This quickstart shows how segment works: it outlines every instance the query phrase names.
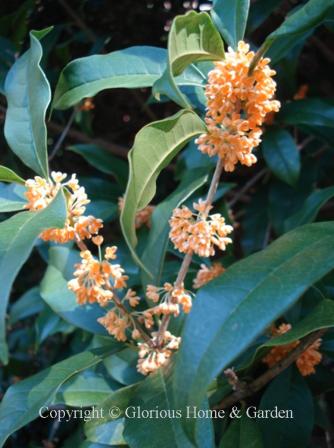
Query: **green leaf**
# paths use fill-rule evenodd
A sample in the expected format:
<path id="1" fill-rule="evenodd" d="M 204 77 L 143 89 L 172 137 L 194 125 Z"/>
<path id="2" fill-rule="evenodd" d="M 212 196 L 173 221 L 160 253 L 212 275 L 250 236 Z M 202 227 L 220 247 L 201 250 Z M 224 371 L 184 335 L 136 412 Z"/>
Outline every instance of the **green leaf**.
<path id="1" fill-rule="evenodd" d="M 128 174 L 128 168 L 126 162 L 99 147 L 95 145 L 89 144 L 79 144 L 77 145 L 70 146 L 66 148 L 80 155 L 91 165 L 104 173 L 113 175 L 120 184 L 121 186 L 125 188 L 127 182 Z"/>
<path id="2" fill-rule="evenodd" d="M 15 172 L 8 168 L 0 165 L 0 181 L 3 182 L 14 182 L 25 185 L 25 180 L 23 179 L 15 173 Z"/>
<path id="3" fill-rule="evenodd" d="M 0 269 L 2 281 L 0 292 L 0 356 L 5 364 L 8 360 L 8 354 L 5 339 L 5 321 L 6 309 L 11 288 L 14 280 L 20 269 L 29 256 L 37 238 L 42 231 L 51 227 L 62 227 L 66 218 L 66 208 L 65 201 L 62 191 L 57 196 L 47 208 L 38 212 L 23 212 L 19 213 L 7 220 L 0 223 Z"/>
<path id="4" fill-rule="evenodd" d="M 182 343 L 177 359 L 174 378 L 174 393 L 177 409 L 186 406 L 199 406 L 211 381 L 224 369 L 229 366 L 267 327 L 274 320 L 295 303 L 305 290 L 331 270 L 334 266 L 334 223 L 318 223 L 304 226 L 288 233 L 274 242 L 266 249 L 232 265 L 223 275 L 200 290 L 191 313 L 186 320 L 183 332 Z M 189 435 L 193 432 L 192 422 L 187 421 Z"/>
<path id="5" fill-rule="evenodd" d="M 321 190 L 315 191 L 307 198 L 301 208 L 295 214 L 288 218 L 285 222 L 285 227 L 286 231 L 291 230 L 297 227 L 314 221 L 316 217 L 323 205 L 331 199 L 334 195 L 334 187 L 328 187 Z"/>
<path id="6" fill-rule="evenodd" d="M 128 417 L 125 421 L 124 437 L 128 444 L 132 448 L 141 448 L 147 445 L 147 434 L 150 433 L 150 448 L 160 448 L 163 442 L 163 446 L 177 448 L 192 448 L 194 446 L 187 438 L 183 430 L 180 417 L 187 415 L 186 407 L 182 408 L 175 407 L 170 386 L 170 377 L 160 369 L 156 373 L 151 375 L 144 381 L 140 383 L 128 405 Z M 211 448 L 214 446 L 213 437 L 212 422 L 210 418 L 203 418 L 201 419 L 192 419 L 196 427 L 196 446 Z M 138 406 L 142 412 L 143 410 L 152 411 L 160 411 L 162 414 L 150 419 L 142 418 L 138 413 Z M 206 411 L 206 404 L 201 403 L 200 409 Z M 168 415 L 168 410 L 172 413 Z"/>
<path id="7" fill-rule="evenodd" d="M 53 401 L 54 404 L 65 404 L 66 406 L 79 407 L 85 407 L 97 405 L 104 401 L 106 396 L 107 396 L 118 389 L 121 386 L 107 376 L 105 370 L 93 368 L 85 370 L 74 376 L 60 387 Z"/>
<path id="8" fill-rule="evenodd" d="M 10 387 L 7 391 L 2 401 L 0 408 L 0 446 L 2 447 L 9 436 L 16 431 L 38 417 L 40 410 L 43 406 L 49 406 L 52 402 L 57 392 L 61 386 L 75 375 L 84 370 L 93 367 L 102 361 L 105 356 L 118 351 L 120 346 L 115 346 L 92 350 L 81 353 L 66 359 Z"/>
<path id="9" fill-rule="evenodd" d="M 187 110 L 183 110 L 173 116 L 162 120 L 151 123 L 140 130 L 136 136 L 134 144 L 128 156 L 130 168 L 129 178 L 125 196 L 124 206 L 121 216 L 121 223 L 122 231 L 133 257 L 142 268 L 146 269 L 141 262 L 135 252 L 135 248 L 137 241 L 135 226 L 135 216 L 137 211 L 147 206 L 154 196 L 156 191 L 156 181 L 159 174 L 185 145 L 192 138 L 206 131 L 206 128 L 201 119 L 194 112 Z"/>
<path id="10" fill-rule="evenodd" d="M 333 7 L 333 0 L 309 0 L 304 6 L 297 8 L 295 12 L 291 13 L 279 27 L 267 37 L 258 52 L 258 55 L 263 55 L 274 43 L 278 44 L 283 43 L 287 50 L 291 50 L 292 47 L 299 42 L 299 38 L 304 36 L 305 34 L 321 24 L 327 17 L 330 11 Z M 281 52 L 280 57 L 284 54 Z"/>
<path id="11" fill-rule="evenodd" d="M 97 319 L 105 314 L 105 311 L 97 304 L 78 305 L 74 293 L 68 289 L 67 283 L 73 276 L 74 266 L 79 260 L 79 253 L 66 247 L 52 246 L 49 251 L 49 264 L 40 286 L 40 294 L 44 301 L 51 307 L 53 311 L 63 319 L 73 325 L 77 327 L 96 334 L 106 335 L 107 334 L 103 326 L 97 322 Z"/>
<path id="12" fill-rule="evenodd" d="M 273 448 L 303 448 L 307 446 L 310 438 L 314 422 L 314 417 L 313 400 L 312 395 L 304 379 L 295 368 L 290 368 L 283 372 L 270 383 L 263 395 L 260 404 L 260 409 L 264 411 L 270 409 L 287 410 L 292 412 L 292 418 L 280 418 L 258 419 L 263 436 L 264 446 L 269 446 Z"/>
<path id="13" fill-rule="evenodd" d="M 224 46 L 219 34 L 212 22 L 210 16 L 205 13 L 199 13 L 191 11 L 186 14 L 175 18 L 172 24 L 168 39 L 168 60 L 167 67 L 162 77 L 155 82 L 152 91 L 154 96 L 158 98 L 162 95 L 166 95 L 182 107 L 187 108 L 192 107 L 184 94 L 180 90 L 174 78 L 182 73 L 188 65 L 198 61 L 208 61 L 219 60 L 224 58 Z"/>
<path id="14" fill-rule="evenodd" d="M 65 109 L 70 107 L 77 103 L 86 97 L 90 97 L 105 89 L 114 88 L 133 88 L 150 87 L 163 73 L 166 67 L 166 57 L 167 53 L 165 49 L 147 46 L 136 46 L 102 55 L 96 55 L 80 58 L 70 62 L 63 70 L 56 87 L 52 108 L 61 109 Z M 182 77 L 179 81 L 180 84 L 192 84 L 201 82 L 201 78 L 195 70 L 191 70 Z"/>
<path id="15" fill-rule="evenodd" d="M 22 194 L 21 188 L 25 190 L 21 185 L 15 184 L 5 184 L 0 182 L 0 212 L 22 211 L 27 202 Z"/>
<path id="16" fill-rule="evenodd" d="M 125 348 L 125 349 L 116 354 L 106 358 L 104 361 L 104 365 L 110 376 L 119 383 L 123 384 L 127 386 L 137 382 L 143 379 L 143 377 L 138 371 L 136 367 L 138 360 L 138 352 L 132 348 Z"/>
<path id="17" fill-rule="evenodd" d="M 12 305 L 10 309 L 9 322 L 12 325 L 20 320 L 24 319 L 32 315 L 40 312 L 43 308 L 43 302 L 39 292 L 39 287 L 33 287 L 27 291 Z"/>
<path id="18" fill-rule="evenodd" d="M 262 146 L 263 155 L 267 164 L 271 170 L 278 178 L 292 186 L 295 185 L 298 179 L 300 171 L 300 154 L 294 140 L 288 131 L 280 129 L 270 129 L 264 134 Z"/>
<path id="19" fill-rule="evenodd" d="M 155 208 L 151 221 L 151 227 L 148 240 L 142 256 L 142 261 L 153 276 L 152 280 L 144 271 L 142 275 L 144 285 L 149 282 L 155 285 L 160 285 L 161 276 L 166 252 L 168 244 L 168 236 L 170 228 L 168 222 L 175 207 L 178 207 L 185 201 L 198 189 L 205 184 L 208 178 L 207 170 L 199 169 L 186 172 L 184 177 L 177 189 Z"/>
<path id="20" fill-rule="evenodd" d="M 219 448 L 264 448 L 261 431 L 260 430 L 258 424 L 244 413 L 243 413 L 242 417 L 233 421 L 232 422 L 223 436 L 220 443 Z"/>
<path id="21" fill-rule="evenodd" d="M 253 3 L 251 8 L 250 8 L 248 21 L 247 24 L 247 34 L 253 31 L 259 27 L 270 15 L 278 6 L 283 0 L 258 0 L 254 3 Z"/>
<path id="22" fill-rule="evenodd" d="M 57 333 L 68 334 L 74 331 L 74 327 L 62 319 L 56 314 L 52 310 L 50 307 L 44 304 L 44 308 L 39 314 L 36 319 L 34 323 L 36 338 L 35 337 L 36 347 L 38 347 L 49 337 Z"/>
<path id="23" fill-rule="evenodd" d="M 279 121 L 287 125 L 295 126 L 304 125 L 330 127 L 334 127 L 334 101 L 317 98 L 312 98 L 308 99 L 300 100 L 286 103 L 277 117 Z"/>
<path id="24" fill-rule="evenodd" d="M 139 384 L 135 384 L 130 386 L 122 388 L 112 394 L 103 402 L 98 405 L 102 410 L 100 418 L 94 418 L 85 424 L 85 435 L 89 441 L 94 442 L 111 445 L 117 444 L 121 438 L 124 443 L 123 436 L 125 411 L 129 406 L 131 400 Z"/>
<path id="25" fill-rule="evenodd" d="M 236 50 L 239 41 L 243 40 L 246 27 L 250 3 L 250 0 L 214 0 L 211 12 L 212 17 L 218 29 L 229 46 Z"/>
<path id="26" fill-rule="evenodd" d="M 50 102 L 51 96 L 50 86 L 40 64 L 43 53 L 42 47 L 39 41 L 50 29 L 39 31 L 32 31 L 30 34 L 30 48 L 17 60 L 8 73 L 5 83 L 5 93 L 8 105 L 5 123 L 4 131 L 6 139 L 13 152 L 29 167 L 34 171 L 44 177 L 48 177 L 47 142 L 47 133 L 45 121 L 46 111 Z"/>

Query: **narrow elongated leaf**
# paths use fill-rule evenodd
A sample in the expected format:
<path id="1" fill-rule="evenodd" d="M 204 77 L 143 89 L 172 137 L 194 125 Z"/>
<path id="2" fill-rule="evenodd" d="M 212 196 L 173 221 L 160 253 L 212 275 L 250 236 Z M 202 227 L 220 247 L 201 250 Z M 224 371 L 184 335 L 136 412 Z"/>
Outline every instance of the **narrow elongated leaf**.
<path id="1" fill-rule="evenodd" d="M 204 132 L 206 128 L 201 119 L 194 113 L 188 110 L 183 110 L 173 116 L 166 119 L 151 123 L 140 130 L 136 136 L 134 144 L 128 156 L 129 160 L 130 170 L 129 179 L 125 195 L 125 201 L 121 216 L 121 223 L 123 234 L 135 260 L 145 269 L 139 259 L 135 252 L 135 247 L 137 243 L 137 239 L 135 229 L 135 216 L 137 211 L 147 206 L 154 196 L 156 191 L 156 181 L 159 174 L 164 169 L 191 138 Z"/>
<path id="2" fill-rule="evenodd" d="M 24 179 L 23 179 L 15 173 L 15 172 L 8 168 L 3 166 L 0 166 L 0 181 L 3 182 L 15 182 L 20 184 L 24 184 L 25 183 Z"/>
<path id="3" fill-rule="evenodd" d="M 286 220 L 285 225 L 286 231 L 294 229 L 296 227 L 312 222 L 316 217 L 320 210 L 322 206 L 334 196 L 334 187 L 329 187 L 324 189 L 313 192 L 306 200 L 299 211 Z"/>
<path id="4" fill-rule="evenodd" d="M 239 41 L 243 40 L 248 16 L 250 1 L 248 0 L 215 0 L 211 12 L 212 17 L 215 23 L 222 35 L 225 41 L 235 50 Z"/>
<path id="5" fill-rule="evenodd" d="M 71 357 L 60 362 L 37 374 L 10 387 L 3 398 L 0 408 L 0 447 L 2 447 L 9 436 L 23 426 L 38 417 L 39 413 L 42 407 L 42 413 L 46 411 L 45 407 L 51 404 L 59 388 L 68 380 L 81 371 L 93 367 L 102 361 L 104 357 L 112 353 L 116 353 L 119 349 L 118 345 L 87 351 Z"/>
<path id="6" fill-rule="evenodd" d="M 47 132 L 45 122 L 46 111 L 51 99 L 51 93 L 48 81 L 40 65 L 43 52 L 42 47 L 39 41 L 50 29 L 39 32 L 35 31 L 30 33 L 30 47 L 15 63 L 10 70 L 6 78 L 5 85 L 5 93 L 8 105 L 4 130 L 6 139 L 13 152 L 28 166 L 34 171 L 44 177 L 48 177 L 47 146 Z"/>
<path id="7" fill-rule="evenodd" d="M 200 290 L 191 313 L 186 321 L 183 333 L 183 342 L 178 355 L 175 372 L 174 385 L 175 398 L 177 407 L 200 405 L 211 382 L 220 371 L 230 365 L 272 321 L 282 314 L 302 295 L 305 290 L 334 267 L 334 223 L 316 223 L 299 228 L 278 239 L 262 252 L 253 255 L 233 265 L 219 278 Z M 192 422 L 188 421 L 188 431 L 190 435 L 193 430 Z"/>
<path id="8" fill-rule="evenodd" d="M 267 164 L 273 173 L 279 178 L 290 185 L 293 185 L 297 182 L 300 171 L 300 154 L 294 140 L 288 131 L 280 129 L 270 129 L 265 133 L 262 145 L 263 155 Z"/>
<path id="9" fill-rule="evenodd" d="M 166 61 L 167 53 L 165 49 L 147 46 L 136 46 L 102 55 L 96 55 L 80 58 L 70 62 L 64 69 L 61 74 L 56 87 L 53 103 L 53 107 L 57 109 L 66 109 L 77 103 L 84 98 L 93 96 L 103 90 L 113 88 L 133 88 L 150 87 L 163 73 L 166 67 Z M 190 69 L 183 78 L 179 80 L 179 84 L 197 84 L 201 82 L 201 78 L 195 69 Z"/>
<path id="10" fill-rule="evenodd" d="M 89 144 L 79 144 L 77 145 L 69 146 L 68 149 L 80 155 L 90 164 L 99 170 L 107 174 L 111 174 L 117 179 L 121 186 L 125 188 L 127 182 L 128 174 L 128 170 L 127 165 L 125 161 L 115 156 L 99 147 L 95 145 Z"/>
<path id="11" fill-rule="evenodd" d="M 333 0 L 309 0 L 305 5 L 299 8 L 288 16 L 284 22 L 273 32 L 267 37 L 258 53 L 263 55 L 273 44 L 282 40 L 288 51 L 291 50 L 292 46 L 299 42 L 299 38 L 309 31 L 318 26 L 326 19 L 330 11 L 333 10 Z M 286 45 L 286 40 L 288 39 L 290 45 Z"/>
<path id="12" fill-rule="evenodd" d="M 69 323 L 90 332 L 103 335 L 107 334 L 103 326 L 97 322 L 98 318 L 103 316 L 106 312 L 97 304 L 78 305 L 74 293 L 68 289 L 67 283 L 73 276 L 74 266 L 79 260 L 79 253 L 68 248 L 64 247 L 51 247 L 49 251 L 49 262 L 48 267 L 40 287 L 40 293 L 45 302 L 49 305 L 56 314 Z"/>
<path id="13" fill-rule="evenodd" d="M 208 177 L 207 170 L 197 170 L 192 170 L 186 174 L 184 178 L 176 190 L 164 201 L 155 208 L 152 217 L 152 222 L 148 241 L 144 252 L 142 258 L 144 264 L 152 274 L 154 278 L 150 279 L 144 271 L 143 278 L 144 284 L 149 282 L 159 286 L 166 251 L 168 243 L 168 236 L 170 228 L 168 221 L 170 218 L 173 210 L 186 200 L 199 188 L 206 182 Z"/>
<path id="14" fill-rule="evenodd" d="M 0 293 L 0 356 L 5 364 L 8 360 L 7 346 L 5 340 L 5 319 L 6 309 L 11 288 L 14 280 L 20 269 L 28 257 L 39 234 L 44 230 L 50 227 L 63 227 L 66 216 L 66 208 L 65 201 L 62 191 L 57 196 L 47 208 L 39 212 L 21 212 L 9 219 L 0 223 L 0 270 L 2 279 Z"/>
<path id="15" fill-rule="evenodd" d="M 167 67 L 162 77 L 156 81 L 153 87 L 153 94 L 158 98 L 162 94 L 170 98 L 182 107 L 192 107 L 184 94 L 180 90 L 176 83 L 174 78 L 179 75 L 185 70 L 187 66 L 197 61 L 214 60 L 224 59 L 224 48 L 223 43 L 218 32 L 214 26 L 208 14 L 204 13 L 197 13 L 194 11 L 190 11 L 186 15 L 178 16 L 173 21 L 168 39 L 168 62 Z"/>
<path id="16" fill-rule="evenodd" d="M 279 418 L 259 419 L 260 426 L 263 436 L 264 446 L 269 446 L 273 448 L 280 448 L 283 446 L 286 448 L 302 448 L 308 445 L 314 422 L 314 417 L 313 400 L 312 395 L 304 379 L 295 368 L 290 368 L 282 373 L 270 383 L 262 397 L 259 408 L 263 410 L 274 409 L 276 405 L 279 410 L 285 410 L 290 412 L 290 418 Z"/>

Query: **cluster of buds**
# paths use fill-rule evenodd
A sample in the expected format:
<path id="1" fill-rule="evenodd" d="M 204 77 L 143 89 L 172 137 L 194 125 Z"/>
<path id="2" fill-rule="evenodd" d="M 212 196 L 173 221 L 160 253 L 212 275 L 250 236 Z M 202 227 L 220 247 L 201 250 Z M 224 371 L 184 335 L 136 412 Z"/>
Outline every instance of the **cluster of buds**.
<path id="1" fill-rule="evenodd" d="M 155 332 L 152 333 L 152 337 L 153 337 L 151 345 L 145 342 L 139 344 L 139 359 L 137 365 L 138 371 L 144 375 L 147 375 L 166 365 L 169 361 L 173 352 L 174 351 L 178 350 L 180 344 L 181 338 L 173 336 L 169 331 L 165 331 L 162 343 L 156 343 L 159 337 L 159 334 Z"/>
<path id="2" fill-rule="evenodd" d="M 321 343 L 321 339 L 319 338 L 308 347 L 296 360 L 296 365 L 302 376 L 306 376 L 315 373 L 315 366 L 321 362 L 322 356 L 318 349 L 320 348 Z M 290 352 L 300 344 L 299 340 L 290 343 L 272 348 L 267 355 L 263 358 L 263 362 L 267 364 L 269 368 L 276 364 L 286 357 Z M 271 330 L 273 336 L 279 336 L 284 334 L 291 330 L 292 326 L 289 324 L 281 324 L 278 328 L 274 327 Z"/>
<path id="3" fill-rule="evenodd" d="M 103 226 L 102 220 L 96 218 L 92 216 L 84 216 L 86 205 L 90 202 L 85 192 L 84 188 L 80 186 L 74 173 L 69 180 L 65 182 L 67 174 L 59 172 L 51 172 L 51 179 L 45 179 L 37 176 L 33 179 L 29 179 L 24 183 L 27 189 L 25 193 L 27 200 L 26 209 L 33 211 L 37 211 L 46 208 L 62 188 L 65 193 L 67 205 L 67 217 L 63 228 L 51 228 L 46 230 L 41 233 L 40 238 L 46 241 L 52 241 L 60 243 L 66 243 L 77 238 L 82 239 L 88 239 L 97 234 Z"/>
<path id="4" fill-rule="evenodd" d="M 183 253 L 195 253 L 202 257 L 209 257 L 214 255 L 215 251 L 214 247 L 216 246 L 222 251 L 226 250 L 226 246 L 233 241 L 227 236 L 233 231 L 233 227 L 225 223 L 225 219 L 218 213 L 210 215 L 207 214 L 207 208 L 203 206 L 203 202 L 193 204 L 194 209 L 199 213 L 192 212 L 188 207 L 184 206 L 174 209 L 172 216 L 169 222 L 171 229 L 169 235 L 176 249 Z"/>
<path id="5" fill-rule="evenodd" d="M 135 217 L 135 228 L 138 229 L 145 225 L 149 228 L 150 228 L 151 224 L 151 217 L 155 207 L 151 205 L 148 205 L 141 210 L 137 211 Z M 118 201 L 118 207 L 120 212 L 123 210 L 124 206 L 124 198 L 119 196 Z"/>
<path id="6" fill-rule="evenodd" d="M 199 150 L 211 156 L 217 155 L 222 159 L 225 171 L 234 171 L 235 165 L 239 162 L 244 165 L 250 166 L 257 161 L 256 157 L 252 154 L 252 150 L 260 144 L 262 132 L 261 128 L 268 113 L 277 112 L 280 107 L 279 101 L 273 99 L 276 88 L 276 84 L 271 77 L 275 75 L 275 71 L 269 68 L 269 58 L 261 58 L 250 74 L 250 67 L 255 53 L 249 50 L 249 45 L 241 41 L 238 45 L 238 50 L 234 51 L 229 48 L 225 59 L 215 63 L 215 68 L 209 72 L 206 96 L 208 101 L 206 117 L 208 132 L 200 136 L 196 141 L 199 146 Z"/>
<path id="7" fill-rule="evenodd" d="M 211 267 L 204 264 L 201 264 L 200 268 L 196 275 L 196 276 L 193 281 L 193 287 L 196 289 L 200 288 L 221 275 L 225 272 L 225 269 L 220 262 L 214 262 Z"/>

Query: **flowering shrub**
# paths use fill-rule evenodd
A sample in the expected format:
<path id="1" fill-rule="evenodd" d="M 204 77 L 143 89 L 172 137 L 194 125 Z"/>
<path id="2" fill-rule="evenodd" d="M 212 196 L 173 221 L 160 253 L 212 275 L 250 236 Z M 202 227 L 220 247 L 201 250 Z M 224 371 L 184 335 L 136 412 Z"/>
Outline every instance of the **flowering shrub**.
<path id="1" fill-rule="evenodd" d="M 334 226 L 323 207 L 334 195 L 334 188 L 327 173 L 332 167 L 333 102 L 312 96 L 305 84 L 287 95 L 282 87 L 286 71 L 314 28 L 328 23 L 334 12 L 333 0 L 302 2 L 258 47 L 251 38 L 251 26 L 265 18 L 245 0 L 215 0 L 210 13 L 192 11 L 174 18 L 169 30 L 168 48 L 138 46 L 72 60 L 62 70 L 52 95 L 42 58 L 49 29 L 30 32 L 30 47 L 12 62 L 4 81 L 4 135 L 10 149 L 20 160 L 0 166 L 0 210 L 1 214 L 0 231 L 1 298 L 0 315 L 0 352 L 7 387 L 0 408 L 0 445 L 16 446 L 17 431 L 39 418 L 53 424 L 44 446 L 78 446 L 182 447 L 311 446 L 314 433 L 327 440 L 332 429 L 314 419 L 314 406 L 321 407 L 324 421 L 333 414 L 326 393 L 332 389 L 334 306 L 333 300 Z M 63 174 L 69 152 L 63 150 L 73 122 L 89 135 L 86 119 L 98 110 L 94 97 L 104 89 L 151 89 L 151 98 L 144 106 L 151 117 L 153 106 L 167 103 L 176 113 L 150 122 L 137 132 L 127 162 L 95 144 L 78 144 L 67 148 L 90 163 L 89 178 L 82 175 L 80 162 L 72 175 Z M 36 260 L 46 266 L 18 298 L 17 289 L 23 270 Z M 47 109 L 52 117 L 66 117 L 67 122 L 50 152 L 48 148 Z M 72 435 L 65 427 L 60 445 L 56 434 L 71 409 L 81 410 Z M 15 364 L 35 359 L 45 350 L 48 362 L 34 362 L 29 376 Z M 249 38 L 244 36 L 249 12 Z M 175 187 L 169 196 L 167 184 Z M 282 411 L 287 418 L 274 417 Z M 74 108 L 70 116 L 63 111 Z"/>

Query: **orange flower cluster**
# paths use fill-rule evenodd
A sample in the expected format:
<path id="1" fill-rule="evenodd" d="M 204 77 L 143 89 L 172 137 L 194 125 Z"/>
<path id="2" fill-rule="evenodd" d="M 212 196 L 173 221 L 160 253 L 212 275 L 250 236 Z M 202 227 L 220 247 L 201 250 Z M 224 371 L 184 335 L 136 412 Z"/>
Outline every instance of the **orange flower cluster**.
<path id="1" fill-rule="evenodd" d="M 321 362 L 322 358 L 322 354 L 318 350 L 321 344 L 321 339 L 318 339 L 312 344 L 300 355 L 296 361 L 296 365 L 302 376 L 306 376 L 315 373 L 315 366 Z M 298 346 L 301 341 L 297 340 L 288 344 L 274 347 L 270 351 L 262 360 L 270 367 L 279 362 L 287 356 L 289 352 Z M 281 324 L 278 328 L 274 327 L 272 330 L 272 336 L 279 336 L 288 332 L 292 328 L 290 324 Z"/>
<path id="2" fill-rule="evenodd" d="M 137 211 L 137 212 L 135 216 L 135 228 L 138 229 L 144 225 L 148 227 L 152 226 L 151 225 L 151 217 L 155 207 L 150 205 L 147 206 L 141 210 Z M 119 211 L 122 211 L 124 207 L 124 200 L 123 196 L 118 198 L 118 203 Z"/>
<path id="3" fill-rule="evenodd" d="M 193 252 L 203 257 L 213 256 L 215 253 L 214 246 L 217 246 L 222 251 L 226 250 L 226 245 L 232 242 L 231 238 L 226 237 L 233 231 L 233 227 L 225 223 L 225 219 L 219 214 L 207 215 L 203 210 L 203 203 L 199 202 L 198 204 L 193 204 L 194 208 L 200 212 L 197 214 L 192 212 L 188 207 L 184 206 L 174 209 L 173 214 L 169 222 L 171 228 L 169 236 L 176 249 L 183 253 Z"/>
<path id="4" fill-rule="evenodd" d="M 250 166 L 257 161 L 256 157 L 252 154 L 252 150 L 259 145 L 262 132 L 261 127 L 267 114 L 273 111 L 277 112 L 280 107 L 279 101 L 273 100 L 276 88 L 276 84 L 271 77 L 276 74 L 268 65 L 270 61 L 268 58 L 261 58 L 253 72 L 249 73 L 250 64 L 254 56 L 254 52 L 249 51 L 249 45 L 240 41 L 236 52 L 229 48 L 224 60 L 215 62 L 215 67 L 209 74 L 206 94 L 208 101 L 206 120 L 208 132 L 200 136 L 196 141 L 199 146 L 199 150 L 211 156 L 217 155 L 222 159 L 225 171 L 234 171 L 235 165 L 239 162 L 244 165 Z"/>
<path id="5" fill-rule="evenodd" d="M 146 327 L 150 329 L 153 324 L 153 315 L 159 316 L 164 315 L 171 315 L 178 316 L 180 313 L 180 305 L 185 313 L 189 313 L 192 306 L 192 302 L 191 293 L 185 290 L 183 285 L 176 287 L 170 283 L 166 282 L 162 288 L 152 285 L 148 285 L 146 291 L 146 296 L 155 303 L 161 302 L 159 304 L 146 310 L 143 314 L 142 319 Z"/>
<path id="6" fill-rule="evenodd" d="M 179 348 L 181 338 L 172 335 L 168 330 L 164 334 L 164 338 L 162 346 L 157 347 L 154 343 L 152 348 L 145 342 L 138 344 L 140 349 L 139 352 L 139 359 L 137 365 L 137 370 L 144 375 L 147 375 L 155 371 L 168 363 L 173 352 Z M 153 339 L 158 337 L 158 333 L 152 333 Z"/>
<path id="7" fill-rule="evenodd" d="M 127 315 L 121 314 L 118 309 L 114 309 L 109 311 L 105 316 L 98 319 L 98 322 L 102 325 L 107 329 L 108 333 L 115 337 L 119 341 L 126 341 L 127 339 L 126 330 L 130 327 L 131 323 Z"/>
<path id="8" fill-rule="evenodd" d="M 117 248 L 114 246 L 107 248 L 104 256 L 104 260 L 97 260 L 88 249 L 80 253 L 82 261 L 75 266 L 74 278 L 68 282 L 68 288 L 75 293 L 79 304 L 92 303 L 96 302 L 105 307 L 113 298 L 115 289 L 126 287 L 126 282 L 128 278 L 124 273 L 124 269 L 118 264 L 113 264 L 108 261 L 116 258 L 116 252 Z"/>
<path id="9" fill-rule="evenodd" d="M 196 289 L 200 288 L 215 278 L 219 276 L 223 273 L 225 272 L 225 268 L 218 262 L 216 262 L 211 265 L 213 266 L 208 266 L 204 264 L 201 264 L 200 270 L 198 271 L 196 276 L 194 280 L 193 281 L 193 287 Z"/>
<path id="10" fill-rule="evenodd" d="M 103 227 L 102 220 L 96 218 L 92 216 L 84 216 L 86 205 L 90 202 L 85 192 L 84 188 L 79 186 L 78 181 L 74 173 L 66 183 L 64 181 L 68 175 L 60 172 L 51 172 L 51 178 L 48 180 L 37 176 L 33 179 L 28 179 L 25 183 L 27 190 L 25 193 L 28 203 L 24 206 L 29 210 L 36 211 L 46 208 L 62 188 L 64 189 L 67 201 L 67 217 L 64 228 L 50 228 L 41 233 L 40 238 L 46 241 L 52 241 L 60 243 L 66 243 L 71 240 L 75 239 L 76 236 L 81 239 L 90 238 L 95 234 Z"/>

